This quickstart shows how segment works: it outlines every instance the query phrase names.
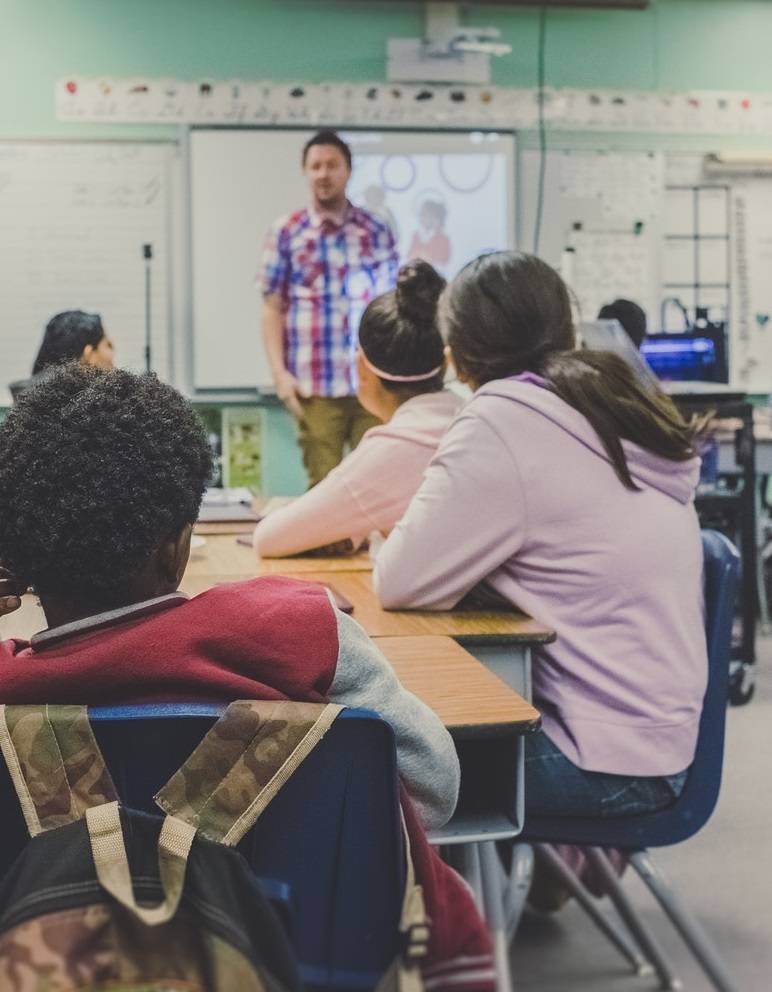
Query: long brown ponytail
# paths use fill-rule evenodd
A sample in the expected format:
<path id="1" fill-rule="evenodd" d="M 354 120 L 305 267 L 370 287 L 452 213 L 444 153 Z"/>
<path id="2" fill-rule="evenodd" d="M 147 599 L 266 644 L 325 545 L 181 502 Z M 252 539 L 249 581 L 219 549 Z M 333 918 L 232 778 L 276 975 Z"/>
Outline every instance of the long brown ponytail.
<path id="1" fill-rule="evenodd" d="M 498 252 L 480 257 L 465 267 L 446 290 L 440 308 L 442 323 L 459 374 L 475 386 L 530 370 L 543 376 L 557 395 L 586 418 L 597 433 L 620 481 L 627 489 L 637 489 L 630 474 L 621 440 L 626 440 L 676 463 L 693 457 L 698 426 L 684 422 L 671 400 L 662 391 L 641 384 L 623 358 L 608 352 L 575 350 L 575 334 L 568 291 L 559 274 L 539 258 L 520 252 Z"/>

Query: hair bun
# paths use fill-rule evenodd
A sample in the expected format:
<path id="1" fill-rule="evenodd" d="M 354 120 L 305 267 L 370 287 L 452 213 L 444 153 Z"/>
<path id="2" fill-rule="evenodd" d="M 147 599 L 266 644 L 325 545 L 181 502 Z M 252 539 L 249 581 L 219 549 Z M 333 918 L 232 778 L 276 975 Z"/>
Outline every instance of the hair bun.
<path id="1" fill-rule="evenodd" d="M 445 280 L 429 263 L 422 260 L 414 260 L 400 268 L 397 278 L 395 293 L 398 316 L 415 324 L 422 324 L 433 328 L 436 318 L 437 302 L 446 284 Z"/>

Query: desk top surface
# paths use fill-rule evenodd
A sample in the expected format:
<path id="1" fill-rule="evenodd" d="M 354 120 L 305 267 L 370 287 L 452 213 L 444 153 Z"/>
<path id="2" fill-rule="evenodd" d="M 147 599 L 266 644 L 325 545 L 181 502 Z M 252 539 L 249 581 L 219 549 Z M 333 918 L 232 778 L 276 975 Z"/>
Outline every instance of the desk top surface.
<path id="1" fill-rule="evenodd" d="M 322 571 L 286 572 L 275 573 L 322 584 L 345 597 L 353 606 L 353 616 L 372 637 L 439 635 L 464 639 L 492 639 L 529 644 L 548 643 L 554 640 L 554 632 L 520 612 L 513 610 L 487 611 L 476 610 L 432 611 L 386 611 L 380 605 L 372 589 L 370 572 L 365 571 Z M 186 572 L 181 588 L 190 595 L 195 595 L 215 585 L 243 579 L 245 575 L 204 572 L 202 568 Z"/>
<path id="2" fill-rule="evenodd" d="M 207 537 L 205 545 L 193 551 L 180 588 L 189 595 L 196 595 L 216 585 L 258 576 L 280 574 L 326 585 L 350 601 L 354 608 L 352 614 L 372 637 L 441 636 L 472 640 L 488 639 L 504 642 L 526 644 L 550 643 L 554 639 L 554 632 L 517 610 L 484 611 L 480 610 L 428 611 L 386 611 L 380 605 L 372 589 L 370 571 L 366 570 L 365 556 L 358 556 L 323 559 L 296 558 L 258 561 L 251 548 L 238 544 L 232 534 Z M 46 626 L 44 619 L 33 597 L 26 597 L 23 609 L 0 622 L 0 637 L 27 637 Z"/>
<path id="3" fill-rule="evenodd" d="M 250 578 L 259 575 L 293 575 L 309 572 L 372 571 L 372 563 L 367 553 L 326 557 L 307 556 L 295 556 L 287 558 L 259 559 L 250 545 L 242 544 L 234 534 L 208 534 L 203 537 L 205 544 L 192 550 L 184 579 L 201 576 L 224 575 L 231 581 L 240 578 Z"/>
<path id="4" fill-rule="evenodd" d="M 403 685 L 426 703 L 440 718 L 448 729 L 457 735 L 482 736 L 528 731 L 536 728 L 540 718 L 536 709 L 451 638 L 438 636 L 376 638 L 376 643 L 389 660 Z"/>

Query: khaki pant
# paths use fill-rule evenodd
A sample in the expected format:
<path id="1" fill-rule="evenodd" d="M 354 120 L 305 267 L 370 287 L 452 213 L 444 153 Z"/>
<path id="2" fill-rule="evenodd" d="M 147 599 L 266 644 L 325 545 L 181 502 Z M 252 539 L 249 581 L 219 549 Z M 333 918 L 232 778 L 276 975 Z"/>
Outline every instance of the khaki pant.
<path id="1" fill-rule="evenodd" d="M 298 438 L 309 481 L 309 488 L 321 481 L 343 458 L 346 444 L 351 449 L 355 448 L 366 431 L 381 422 L 362 407 L 356 396 L 342 397 L 327 397 L 314 396 L 300 399 L 303 409 L 303 417 L 299 424 Z"/>

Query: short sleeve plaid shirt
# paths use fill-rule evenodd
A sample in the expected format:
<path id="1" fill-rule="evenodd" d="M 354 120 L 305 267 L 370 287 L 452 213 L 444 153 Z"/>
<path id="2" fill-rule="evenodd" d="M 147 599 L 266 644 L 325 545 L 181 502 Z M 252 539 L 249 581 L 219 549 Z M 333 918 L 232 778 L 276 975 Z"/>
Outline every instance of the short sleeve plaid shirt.
<path id="1" fill-rule="evenodd" d="M 357 347 L 359 322 L 366 306 L 374 297 L 393 288 L 396 281 L 398 261 L 393 233 L 385 222 L 362 209 L 349 204 L 344 221 L 339 225 L 305 208 L 276 223 L 266 239 L 259 281 L 263 296 L 280 295 L 284 316 L 284 350 L 286 367 L 297 379 L 302 390 L 310 395 L 333 397 L 352 395 L 357 389 L 355 356 Z"/>

